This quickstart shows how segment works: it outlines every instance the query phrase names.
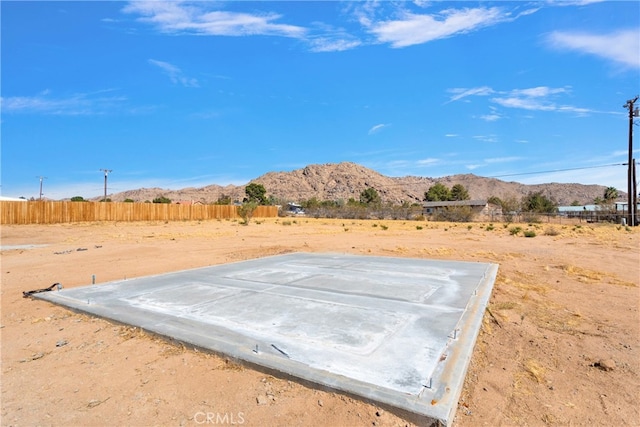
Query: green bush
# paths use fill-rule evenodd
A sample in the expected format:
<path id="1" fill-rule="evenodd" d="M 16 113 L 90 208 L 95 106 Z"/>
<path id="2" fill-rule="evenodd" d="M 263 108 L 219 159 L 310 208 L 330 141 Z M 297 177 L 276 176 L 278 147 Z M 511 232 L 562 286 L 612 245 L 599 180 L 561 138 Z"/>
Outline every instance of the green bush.
<path id="1" fill-rule="evenodd" d="M 531 237 L 535 237 L 536 235 L 535 231 L 531 230 L 527 230 L 525 231 L 524 232 L 524 237 L 531 238 Z"/>
<path id="2" fill-rule="evenodd" d="M 258 205 L 257 202 L 246 202 L 238 207 L 238 213 L 243 220 L 242 225 L 248 225 Z"/>
<path id="3" fill-rule="evenodd" d="M 515 235 L 519 234 L 522 230 L 522 228 L 517 226 L 509 229 L 509 231 L 511 235 Z"/>

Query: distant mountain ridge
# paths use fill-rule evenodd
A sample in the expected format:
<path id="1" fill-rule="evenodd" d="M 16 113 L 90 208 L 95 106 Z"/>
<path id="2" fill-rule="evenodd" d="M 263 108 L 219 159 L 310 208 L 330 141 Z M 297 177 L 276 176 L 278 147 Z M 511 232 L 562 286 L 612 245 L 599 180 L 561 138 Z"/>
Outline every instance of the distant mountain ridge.
<path id="1" fill-rule="evenodd" d="M 423 200 L 425 192 L 436 183 L 441 183 L 450 188 L 457 184 L 462 184 L 468 191 L 471 199 L 487 199 L 493 196 L 501 198 L 515 197 L 519 199 L 531 192 L 541 192 L 548 197 L 552 197 L 561 205 L 569 205 L 575 201 L 581 204 L 590 204 L 597 198 L 602 198 L 607 186 L 595 185 L 553 183 L 530 185 L 477 176 L 472 174 L 462 174 L 436 178 L 412 176 L 398 177 L 388 177 L 356 163 L 343 162 L 335 164 L 309 165 L 303 168 L 287 172 L 269 172 L 251 181 L 263 185 L 267 191 L 267 196 L 272 196 L 280 201 L 297 202 L 315 197 L 320 200 L 347 200 L 351 198 L 358 200 L 361 192 L 368 187 L 375 188 L 384 202 L 400 203 L 404 202 L 419 203 Z M 138 202 L 150 201 L 163 195 L 174 202 L 183 201 L 199 201 L 205 203 L 213 203 L 225 196 L 241 201 L 245 196 L 245 185 L 238 186 L 232 185 L 222 186 L 214 184 L 198 188 L 191 187 L 178 190 L 173 190 L 158 188 L 144 188 L 116 193 L 109 196 L 112 201 L 123 201 L 128 198 Z M 620 198 L 627 194 L 620 192 Z"/>

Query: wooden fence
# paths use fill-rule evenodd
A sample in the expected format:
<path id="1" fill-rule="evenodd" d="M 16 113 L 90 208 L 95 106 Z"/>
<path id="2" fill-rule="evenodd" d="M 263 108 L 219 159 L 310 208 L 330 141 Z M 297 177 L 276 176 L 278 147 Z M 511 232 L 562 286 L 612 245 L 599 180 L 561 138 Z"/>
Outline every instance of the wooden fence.
<path id="1" fill-rule="evenodd" d="M 190 205 L 155 203 L 85 202 L 57 201 L 0 201 L 0 224 L 45 224 L 100 221 L 166 221 L 228 219 L 234 219 L 239 218 L 237 206 L 229 205 Z M 258 206 L 253 215 L 255 218 L 277 217 L 279 209 L 275 206 Z"/>

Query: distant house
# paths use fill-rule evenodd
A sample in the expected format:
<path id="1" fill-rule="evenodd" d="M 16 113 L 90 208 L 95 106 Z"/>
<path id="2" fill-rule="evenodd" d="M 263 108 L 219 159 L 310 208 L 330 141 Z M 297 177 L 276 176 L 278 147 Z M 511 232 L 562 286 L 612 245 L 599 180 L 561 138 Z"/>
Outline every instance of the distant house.
<path id="1" fill-rule="evenodd" d="M 502 211 L 500 206 L 490 203 L 486 200 L 464 200 L 462 201 L 447 201 L 425 202 L 423 204 L 423 212 L 425 216 L 432 216 L 448 209 L 459 207 L 470 207 L 475 219 L 483 219 L 488 220 L 501 219 Z"/>
<path id="2" fill-rule="evenodd" d="M 287 205 L 287 213 L 291 215 L 304 215 L 305 213 L 301 205 L 294 203 L 289 202 Z"/>
<path id="3" fill-rule="evenodd" d="M 4 196 L 0 196 L 0 201 L 15 201 L 26 202 L 27 200 L 28 199 L 22 198 L 8 197 Z"/>

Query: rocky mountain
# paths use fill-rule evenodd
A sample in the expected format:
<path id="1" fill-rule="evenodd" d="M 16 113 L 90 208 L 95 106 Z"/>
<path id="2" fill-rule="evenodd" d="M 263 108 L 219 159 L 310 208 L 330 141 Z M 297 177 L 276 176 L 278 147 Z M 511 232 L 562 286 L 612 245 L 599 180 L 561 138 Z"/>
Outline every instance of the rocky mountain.
<path id="1" fill-rule="evenodd" d="M 554 198 L 560 205 L 568 205 L 575 201 L 584 204 L 592 203 L 594 199 L 603 197 L 606 187 L 601 185 L 564 184 L 558 183 L 527 185 L 515 182 L 506 182 L 498 179 L 481 177 L 471 174 L 464 174 L 435 178 L 411 176 L 401 177 L 387 177 L 373 170 L 351 162 L 334 164 L 311 165 L 289 172 L 270 172 L 250 181 L 264 185 L 268 196 L 272 196 L 282 202 L 297 202 L 315 197 L 320 200 L 347 200 L 351 198 L 358 200 L 361 192 L 368 187 L 375 188 L 384 202 L 401 203 L 405 201 L 410 203 L 422 201 L 425 193 L 431 186 L 438 182 L 450 188 L 456 184 L 462 184 L 468 191 L 471 199 L 486 199 L 494 195 L 503 199 L 513 197 L 519 199 L 531 192 L 541 191 L 545 196 Z M 155 188 L 144 188 L 117 193 L 110 196 L 113 201 L 122 201 L 129 199 L 142 202 L 163 196 L 174 201 L 200 201 L 204 203 L 212 203 L 223 197 L 227 196 L 234 200 L 241 200 L 245 197 L 244 186 L 229 186 L 210 185 L 205 187 L 174 190 Z M 627 194 L 620 192 L 621 199 Z"/>

